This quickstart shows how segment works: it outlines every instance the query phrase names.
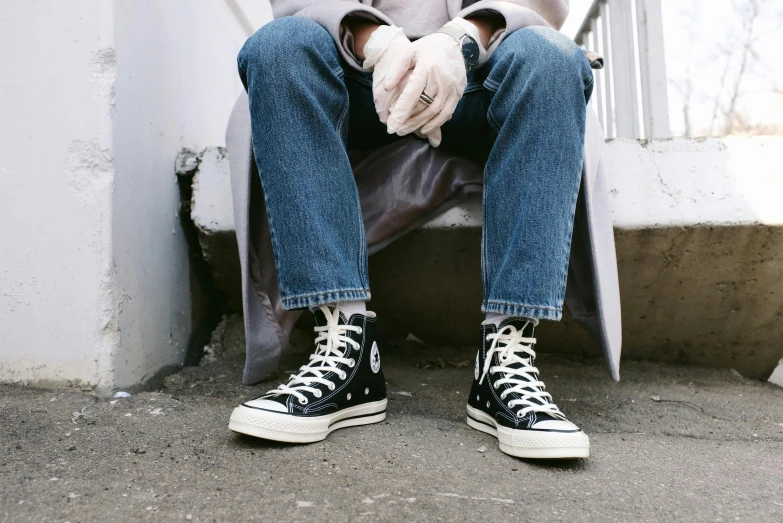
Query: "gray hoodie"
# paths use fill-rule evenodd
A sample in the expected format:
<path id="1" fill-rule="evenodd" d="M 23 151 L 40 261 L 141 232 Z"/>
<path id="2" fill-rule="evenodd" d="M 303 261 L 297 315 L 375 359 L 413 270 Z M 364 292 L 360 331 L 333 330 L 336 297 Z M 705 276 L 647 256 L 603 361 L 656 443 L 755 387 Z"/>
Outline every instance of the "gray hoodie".
<path id="1" fill-rule="evenodd" d="M 358 70 L 362 67 L 353 54 L 353 37 L 341 22 L 347 16 L 362 16 L 382 24 L 392 24 L 403 28 L 409 38 L 414 39 L 433 33 L 449 20 L 456 18 L 469 18 L 473 16 L 488 15 L 502 16 L 506 25 L 491 38 L 488 52 L 492 53 L 507 34 L 524 27 L 538 25 L 549 25 L 559 30 L 569 13 L 569 0 L 334 0 L 270 0 L 275 18 L 294 15 L 310 18 L 325 27 L 333 36 L 347 62 Z"/>

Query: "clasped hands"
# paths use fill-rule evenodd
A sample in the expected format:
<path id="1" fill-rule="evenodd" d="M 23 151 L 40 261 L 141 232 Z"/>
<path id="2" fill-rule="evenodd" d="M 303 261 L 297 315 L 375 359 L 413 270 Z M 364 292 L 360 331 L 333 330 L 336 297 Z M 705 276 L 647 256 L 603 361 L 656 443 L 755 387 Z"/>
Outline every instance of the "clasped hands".
<path id="1" fill-rule="evenodd" d="M 372 34 L 365 47 L 365 69 L 373 68 L 373 95 L 376 111 L 381 121 L 386 124 L 388 133 L 403 136 L 414 132 L 421 137 L 426 137 L 433 147 L 439 146 L 442 138 L 441 126 L 451 118 L 462 96 L 467 83 L 466 67 L 459 42 L 447 34 L 435 33 L 412 42 L 406 37 L 401 28 L 390 26 L 381 26 Z M 423 92 L 433 100 L 428 104 L 421 100 Z"/>

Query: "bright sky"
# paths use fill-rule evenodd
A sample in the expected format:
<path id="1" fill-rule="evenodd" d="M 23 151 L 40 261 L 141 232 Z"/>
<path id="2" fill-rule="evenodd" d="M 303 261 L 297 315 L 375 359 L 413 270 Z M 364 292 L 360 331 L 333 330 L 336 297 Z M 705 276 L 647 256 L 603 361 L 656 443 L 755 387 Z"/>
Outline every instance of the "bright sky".
<path id="1" fill-rule="evenodd" d="M 749 0 L 662 0 L 664 23 L 666 61 L 669 84 L 670 117 L 673 134 L 680 135 L 684 130 L 683 103 L 683 88 L 686 78 L 690 78 L 692 86 L 690 121 L 697 134 L 703 134 L 709 128 L 714 110 L 715 98 L 721 96 L 722 104 L 727 102 L 729 88 L 736 77 L 741 49 L 737 46 L 728 46 L 742 30 L 738 10 L 748 5 Z M 780 51 L 783 47 L 783 0 L 762 0 L 765 4 L 762 17 L 757 21 L 755 34 L 762 35 L 756 45 L 757 57 L 753 59 L 741 85 L 738 107 L 752 123 L 771 125 L 783 128 L 783 62 L 780 58 Z M 593 0 L 571 0 L 571 14 L 562 31 L 573 37 Z M 726 64 L 727 46 L 734 50 L 735 56 L 729 67 L 728 81 L 722 81 Z"/>

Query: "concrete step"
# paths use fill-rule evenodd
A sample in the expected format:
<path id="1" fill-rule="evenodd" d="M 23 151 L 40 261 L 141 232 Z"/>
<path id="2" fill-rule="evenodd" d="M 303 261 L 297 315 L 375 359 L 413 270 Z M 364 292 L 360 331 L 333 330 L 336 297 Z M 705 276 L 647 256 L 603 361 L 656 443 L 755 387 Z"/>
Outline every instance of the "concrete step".
<path id="1" fill-rule="evenodd" d="M 604 160 L 608 175 L 617 249 L 623 311 L 624 358 L 733 368 L 750 378 L 767 379 L 783 354 L 783 208 L 778 197 L 783 193 L 783 179 L 776 168 L 783 163 L 783 138 L 727 138 L 700 140 L 682 139 L 651 141 L 615 140 L 608 142 Z M 480 239 L 481 203 L 471 199 L 370 258 L 372 308 L 379 313 L 384 331 L 393 337 L 411 333 L 436 346 L 474 344 L 481 315 Z M 213 274 L 214 284 L 225 294 L 227 311 L 241 310 L 238 257 L 234 233 L 227 157 L 221 148 L 208 148 L 197 157 L 198 168 L 193 177 L 192 218 L 199 231 L 201 247 Z M 584 332 L 567 317 L 560 323 L 545 323 L 538 331 L 541 351 L 589 356 L 597 354 L 597 349 Z"/>

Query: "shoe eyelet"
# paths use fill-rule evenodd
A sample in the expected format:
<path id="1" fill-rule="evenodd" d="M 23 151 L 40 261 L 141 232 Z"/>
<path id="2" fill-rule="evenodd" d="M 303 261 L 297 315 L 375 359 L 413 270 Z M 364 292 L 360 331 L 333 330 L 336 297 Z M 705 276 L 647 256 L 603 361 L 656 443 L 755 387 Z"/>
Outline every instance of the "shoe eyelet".
<path id="1" fill-rule="evenodd" d="M 299 403 L 302 405 L 306 405 L 308 402 L 307 398 L 301 398 L 303 399 L 299 399 Z"/>
<path id="2" fill-rule="evenodd" d="M 488 400 L 486 403 L 486 407 L 489 408 L 490 408 L 490 403 Z"/>
<path id="3" fill-rule="evenodd" d="M 369 394 L 369 388 L 366 388 L 364 392 L 366 396 L 367 395 Z"/>
<path id="4" fill-rule="evenodd" d="M 352 395 L 353 394 L 349 393 L 347 395 L 347 400 L 349 400 L 350 401 L 352 397 Z"/>
<path id="5" fill-rule="evenodd" d="M 510 410 L 513 406 L 512 407 L 511 403 L 510 401 L 507 405 Z"/>
<path id="6" fill-rule="evenodd" d="M 522 418 L 524 415 L 522 411 L 521 410 L 517 412 L 517 417 Z"/>
<path id="7" fill-rule="evenodd" d="M 349 367 L 352 368 L 355 366 L 356 362 L 352 357 L 349 361 Z"/>
<path id="8" fill-rule="evenodd" d="M 339 377 L 340 379 L 344 381 L 346 379 L 347 375 L 347 373 L 343 372 Z"/>
<path id="9" fill-rule="evenodd" d="M 322 397 L 322 392 L 320 390 L 316 390 L 316 393 L 315 391 L 314 396 L 318 398 Z"/>
<path id="10" fill-rule="evenodd" d="M 480 401 L 480 395 L 477 394 L 476 399 L 477 402 Z"/>
<path id="11" fill-rule="evenodd" d="M 363 329 L 360 327 L 357 332 L 358 334 L 362 334 L 363 333 Z"/>
<path id="12" fill-rule="evenodd" d="M 499 384 L 495 383 L 494 385 L 493 383 L 493 387 L 496 391 L 499 387 Z"/>
<path id="13" fill-rule="evenodd" d="M 335 389 L 335 385 L 333 383 L 329 383 L 328 387 L 330 391 L 334 391 Z"/>

